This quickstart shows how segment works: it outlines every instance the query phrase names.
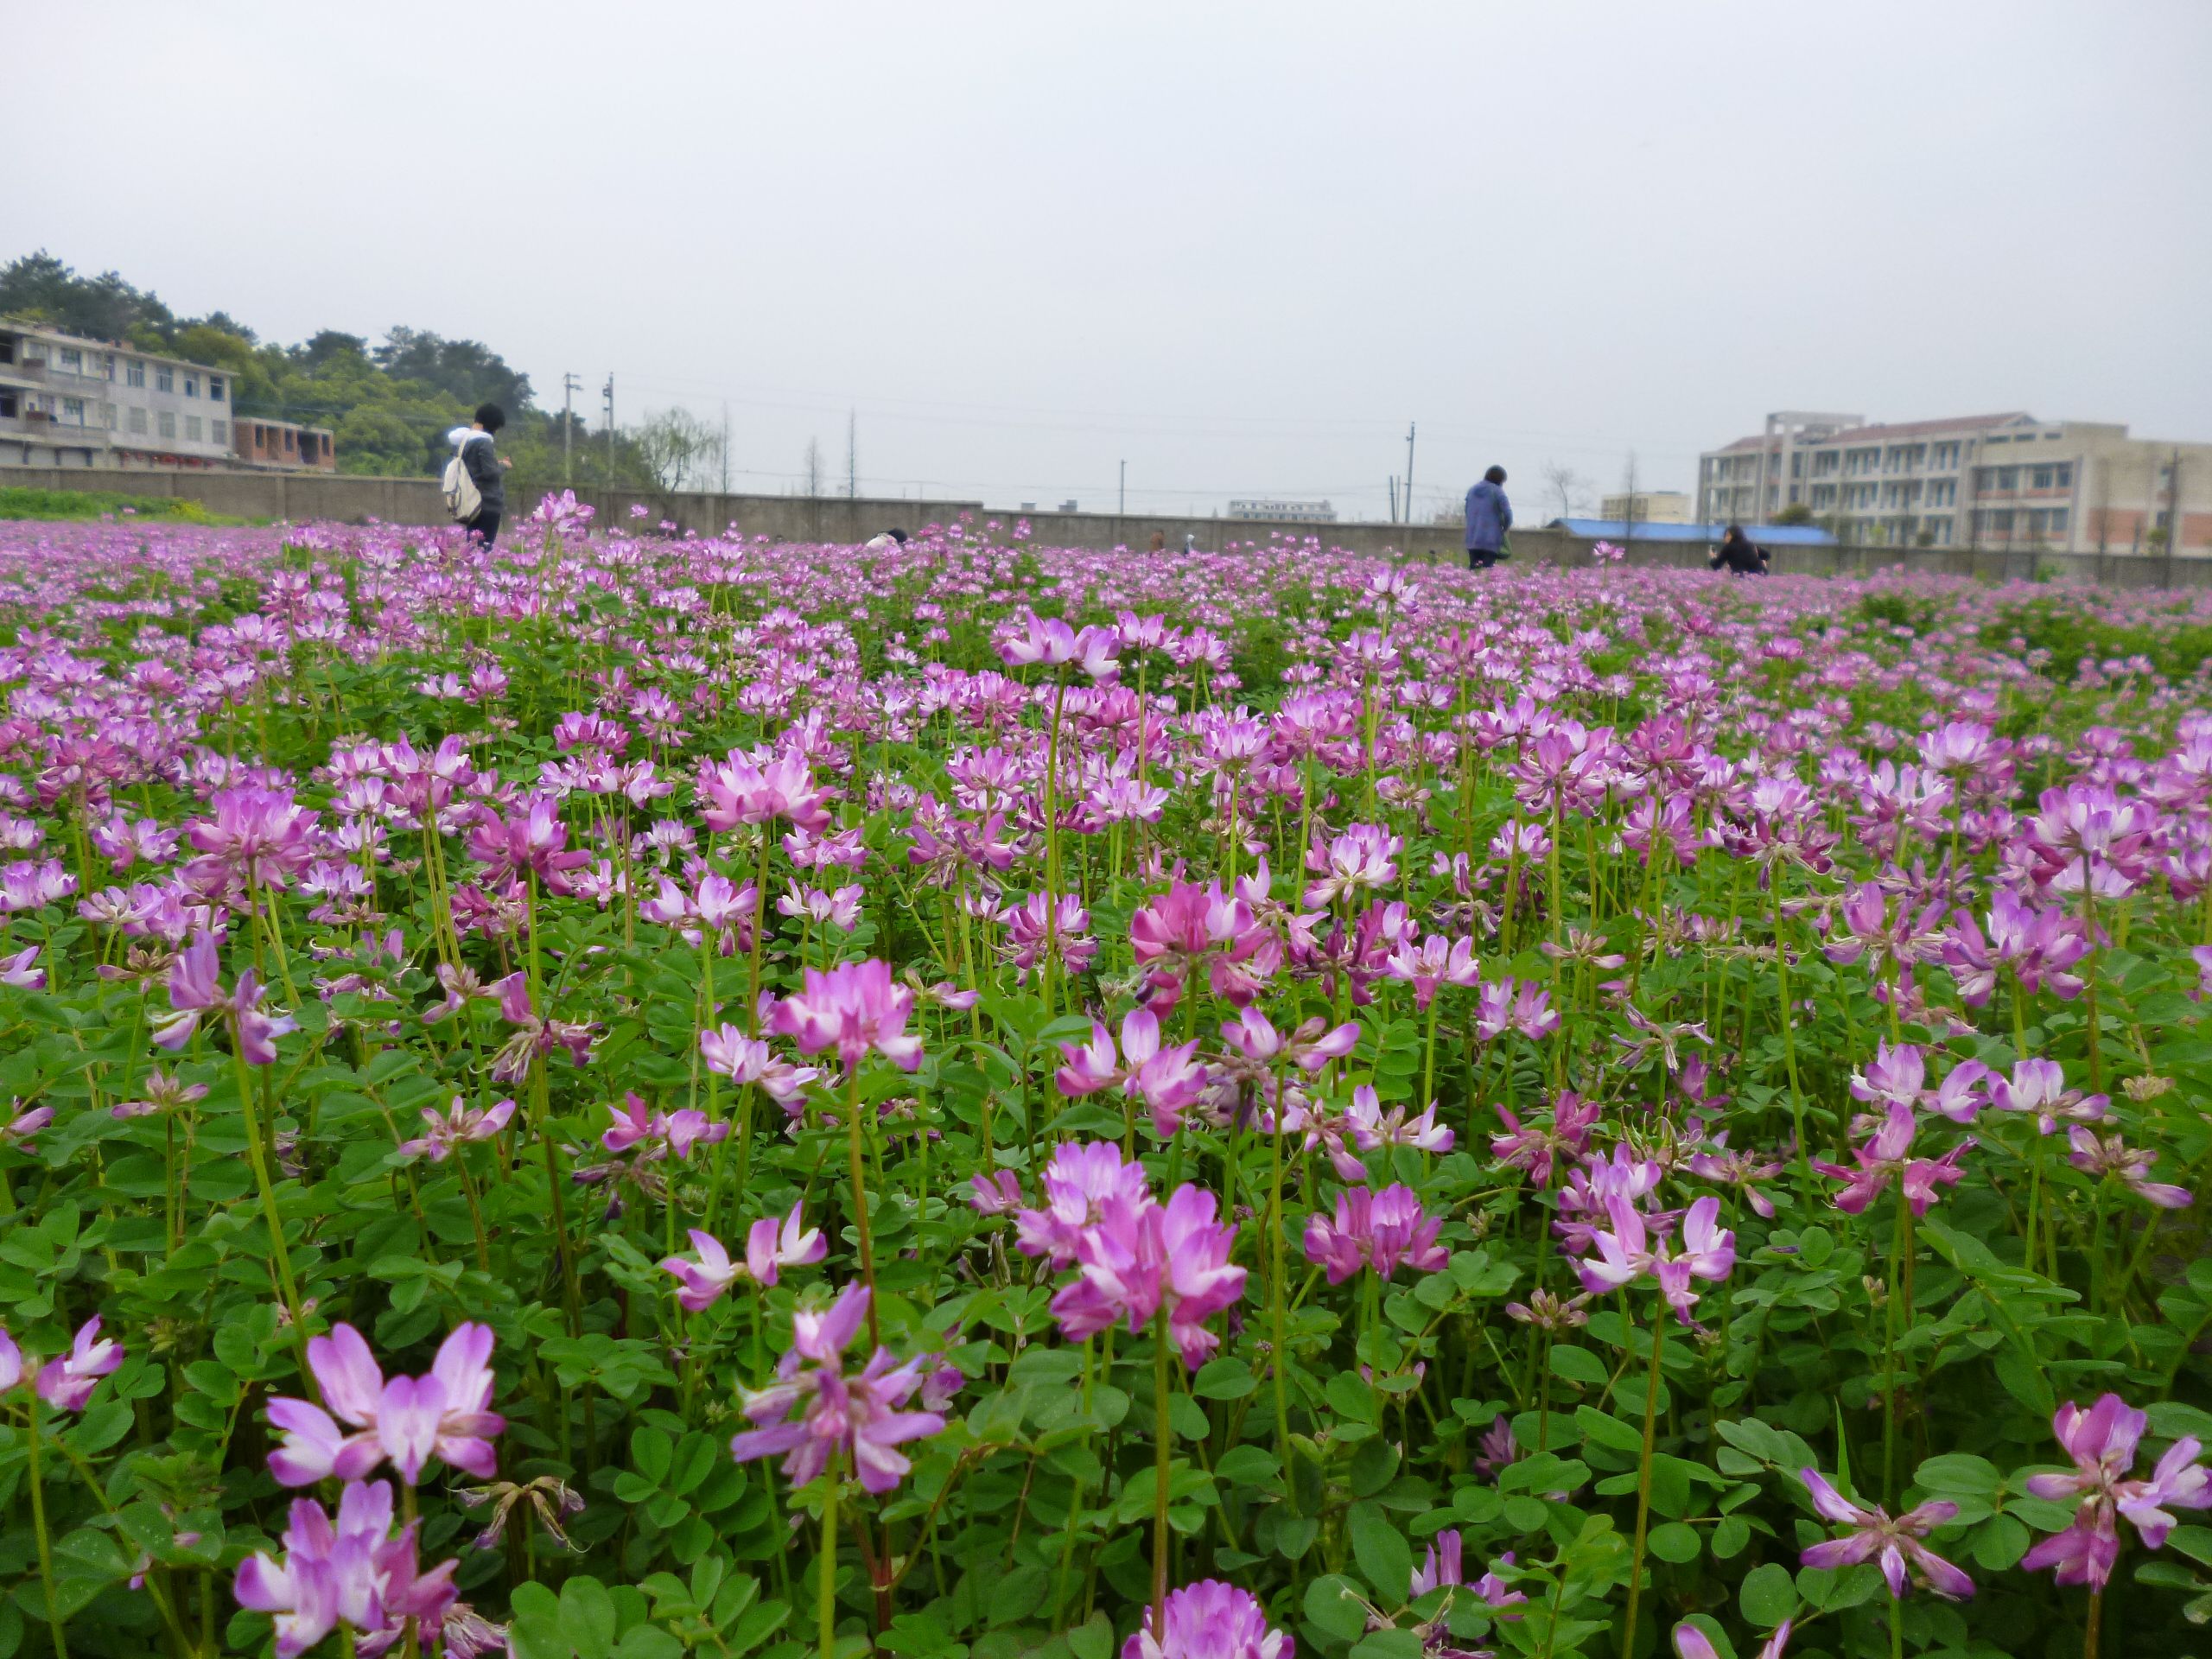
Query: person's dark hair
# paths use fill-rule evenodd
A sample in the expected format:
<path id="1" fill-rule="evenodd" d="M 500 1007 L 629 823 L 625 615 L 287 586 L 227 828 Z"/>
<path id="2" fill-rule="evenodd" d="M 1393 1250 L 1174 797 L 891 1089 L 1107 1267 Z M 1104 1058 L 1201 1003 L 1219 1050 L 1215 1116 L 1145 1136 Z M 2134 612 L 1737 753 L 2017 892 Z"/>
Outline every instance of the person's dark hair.
<path id="1" fill-rule="evenodd" d="M 479 406 L 474 412 L 474 421 L 489 433 L 496 433 L 504 428 L 505 419 L 503 410 L 495 404 L 486 403 Z"/>
<path id="2" fill-rule="evenodd" d="M 1724 533 L 1724 541 L 1734 542 L 1745 539 L 1744 531 L 1739 524 L 1729 524 Z"/>
<path id="3" fill-rule="evenodd" d="M 1494 465 L 1488 468 L 1484 474 L 1485 480 L 1494 485 L 1503 485 L 1507 480 L 1507 474 L 1502 467 Z"/>
<path id="4" fill-rule="evenodd" d="M 903 546 L 909 539 L 908 533 L 898 527 L 893 527 L 888 532 L 893 540 Z"/>

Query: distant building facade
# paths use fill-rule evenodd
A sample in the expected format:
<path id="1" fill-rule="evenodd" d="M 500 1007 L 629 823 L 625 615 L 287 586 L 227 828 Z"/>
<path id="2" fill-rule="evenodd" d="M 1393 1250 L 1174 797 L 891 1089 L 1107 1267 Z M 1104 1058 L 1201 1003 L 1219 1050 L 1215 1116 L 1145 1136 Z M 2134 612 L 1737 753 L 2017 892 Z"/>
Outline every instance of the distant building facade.
<path id="1" fill-rule="evenodd" d="M 1245 499 L 1229 501 L 1226 516 L 1231 519 L 1287 521 L 1310 523 L 1336 523 L 1337 514 L 1332 504 L 1326 499 Z"/>
<path id="2" fill-rule="evenodd" d="M 1640 524 L 1686 524 L 1693 522 L 1691 499 L 1685 492 L 1656 491 L 1602 495 L 1599 517 L 1605 519 Z"/>
<path id="3" fill-rule="evenodd" d="M 335 472 L 334 435 L 330 429 L 249 416 L 236 419 L 233 424 L 233 451 L 237 461 L 257 468 Z"/>
<path id="4" fill-rule="evenodd" d="M 1868 423 L 1860 416 L 1790 412 L 1769 416 L 1764 431 L 1700 456 L 1697 518 L 1707 521 L 1760 523 L 1796 506 L 1852 544 L 2139 554 L 2212 554 L 2212 445 L 2133 438 L 2123 423 L 2041 421 L 2024 411 L 1904 423 Z"/>
<path id="5" fill-rule="evenodd" d="M 228 372 L 116 344 L 85 339 L 35 323 L 0 321 L 0 454 L 25 465 L 107 467 L 149 465 L 221 466 L 232 460 L 232 389 Z"/>

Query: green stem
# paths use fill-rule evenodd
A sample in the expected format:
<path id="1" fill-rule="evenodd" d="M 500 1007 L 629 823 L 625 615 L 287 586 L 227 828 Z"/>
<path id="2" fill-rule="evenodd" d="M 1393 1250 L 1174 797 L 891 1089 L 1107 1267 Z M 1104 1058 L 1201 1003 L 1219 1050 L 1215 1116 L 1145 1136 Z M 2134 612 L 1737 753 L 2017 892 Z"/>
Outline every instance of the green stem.
<path id="1" fill-rule="evenodd" d="M 1169 1356 L 1170 1349 L 1167 1312 L 1164 1302 L 1154 1315 L 1155 1376 L 1155 1486 L 1154 1514 L 1153 1580 L 1153 1630 L 1164 1633 L 1169 1573 L 1168 1496 L 1170 1479 Z"/>
<path id="2" fill-rule="evenodd" d="M 853 1208 L 862 1278 L 869 1291 L 868 1314 L 871 1345 L 880 1345 L 879 1316 L 875 1292 L 861 1126 L 862 1104 L 857 1066 L 850 1073 L 848 1096 L 849 1153 Z"/>
<path id="3" fill-rule="evenodd" d="M 836 1461 L 834 1458 L 826 1475 L 822 1511 L 820 1554 L 817 1560 L 818 1579 L 817 1605 L 820 1659 L 835 1659 L 836 1586 L 840 1475 Z"/>
<path id="4" fill-rule="evenodd" d="M 27 1414 L 28 1476 L 30 1486 L 35 1535 L 45 1609 L 56 1659 L 67 1659 L 67 1648 L 63 1629 L 63 1620 L 58 1606 L 43 1495 L 39 1452 L 41 1435 L 39 1397 L 35 1388 L 30 1391 Z"/>
<path id="5" fill-rule="evenodd" d="M 1669 1308 L 1662 1295 L 1656 1304 L 1652 1333 L 1652 1351 L 1642 1439 L 1637 1518 L 1629 1581 L 1629 1592 L 1621 1652 L 1624 1659 L 1630 1659 L 1635 1642 L 1648 1531 L 1654 1440 L 1666 1326 Z"/>

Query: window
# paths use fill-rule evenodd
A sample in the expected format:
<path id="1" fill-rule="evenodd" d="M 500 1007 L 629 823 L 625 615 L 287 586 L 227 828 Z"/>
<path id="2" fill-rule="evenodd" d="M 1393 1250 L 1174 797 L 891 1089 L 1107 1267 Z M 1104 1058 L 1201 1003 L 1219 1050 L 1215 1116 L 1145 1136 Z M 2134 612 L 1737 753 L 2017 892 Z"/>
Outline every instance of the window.
<path id="1" fill-rule="evenodd" d="M 156 365 L 156 390 L 165 392 L 174 392 L 174 372 L 170 366 L 164 365 Z"/>
<path id="2" fill-rule="evenodd" d="M 219 445 L 227 445 L 229 442 L 229 423 L 221 419 L 213 419 L 211 423 L 211 435 L 213 442 Z"/>
<path id="3" fill-rule="evenodd" d="M 62 420 L 66 423 L 81 426 L 85 424 L 85 402 L 82 398 L 67 397 L 62 400 Z"/>
<path id="4" fill-rule="evenodd" d="M 158 415 L 158 435 L 162 439 L 173 440 L 176 437 L 176 416 L 173 411 L 162 410 Z"/>
<path id="5" fill-rule="evenodd" d="M 188 373 L 184 378 L 184 395 L 188 398 L 197 398 L 200 395 L 200 382 L 198 375 Z"/>
<path id="6" fill-rule="evenodd" d="M 203 417 L 194 415 L 186 416 L 185 433 L 187 441 L 195 442 L 203 442 Z"/>
<path id="7" fill-rule="evenodd" d="M 2066 508 L 2050 509 L 2050 528 L 2054 534 L 2066 534 L 2069 525 L 2069 510 Z"/>
<path id="8" fill-rule="evenodd" d="M 221 376 L 210 375 L 207 383 L 207 396 L 212 402 L 221 402 L 224 397 L 224 381 Z"/>
<path id="9" fill-rule="evenodd" d="M 16 338 L 12 335 L 0 335 L 0 364 L 11 364 L 16 360 Z"/>
<path id="10" fill-rule="evenodd" d="M 104 401 L 99 405 L 100 423 L 104 429 L 111 431 L 117 429 L 118 411 L 116 404 Z"/>
<path id="11" fill-rule="evenodd" d="M 136 388 L 143 388 L 145 385 L 145 365 L 143 361 L 132 359 L 126 364 L 125 379 L 127 385 Z"/>
<path id="12" fill-rule="evenodd" d="M 2059 463 L 2056 468 L 2056 486 L 2063 489 L 2071 489 L 2073 481 L 2073 467 L 2071 463 Z"/>
<path id="13" fill-rule="evenodd" d="M 2010 492 L 2018 488 L 2019 467 L 2005 467 L 1997 469 L 1997 488 L 2000 491 Z"/>
<path id="14" fill-rule="evenodd" d="M 116 359 L 113 353 L 104 353 L 101 361 L 101 377 L 111 383 L 116 378 Z"/>
<path id="15" fill-rule="evenodd" d="M 2047 465 L 2038 465 L 2032 469 L 2032 487 L 2038 490 L 2046 490 L 2054 486 L 2054 468 Z"/>
<path id="16" fill-rule="evenodd" d="M 283 447 L 287 452 L 294 452 L 296 448 L 296 435 L 293 430 L 288 428 L 283 430 Z"/>
<path id="17" fill-rule="evenodd" d="M 128 410 L 127 419 L 128 430 L 134 435 L 145 435 L 149 430 L 148 412 L 145 408 L 134 406 Z"/>
<path id="18" fill-rule="evenodd" d="M 12 391 L 0 390 L 0 419 L 15 419 L 18 417 L 18 408 L 17 395 Z"/>
<path id="19" fill-rule="evenodd" d="M 73 373 L 81 372 L 82 367 L 81 352 L 76 348 L 62 348 L 59 353 L 59 368 L 64 372 Z"/>
<path id="20" fill-rule="evenodd" d="M 2012 531 L 2014 514 L 2012 509 L 1999 509 L 1991 511 L 1988 515 L 1991 530 L 1999 533 L 2009 534 Z"/>

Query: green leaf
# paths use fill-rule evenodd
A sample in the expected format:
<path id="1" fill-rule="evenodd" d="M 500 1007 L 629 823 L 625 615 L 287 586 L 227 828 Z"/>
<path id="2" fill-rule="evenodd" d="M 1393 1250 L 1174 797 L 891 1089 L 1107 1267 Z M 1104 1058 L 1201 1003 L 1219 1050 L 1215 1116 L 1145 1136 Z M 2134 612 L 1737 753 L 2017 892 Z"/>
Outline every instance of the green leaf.
<path id="1" fill-rule="evenodd" d="M 1603 1389 L 1611 1375 L 1599 1357 L 1592 1351 L 1572 1344 L 1560 1344 L 1553 1347 L 1550 1353 L 1550 1369 L 1554 1376 L 1586 1387 Z"/>
<path id="2" fill-rule="evenodd" d="M 1376 1503 L 1363 1500 L 1351 1507 L 1348 1529 L 1356 1561 L 1380 1605 L 1389 1609 L 1402 1605 L 1409 1592 L 1413 1568 L 1410 1548 L 1402 1533 Z"/>
<path id="3" fill-rule="evenodd" d="M 1272 1451 L 1257 1446 L 1243 1445 L 1230 1448 L 1217 1463 L 1214 1471 L 1217 1479 L 1234 1485 L 1258 1485 L 1274 1479 L 1281 1469 L 1280 1460 Z"/>
<path id="4" fill-rule="evenodd" d="M 668 1435 L 655 1428 L 642 1427 L 633 1430 L 631 1439 L 632 1466 L 641 1478 L 658 1485 L 666 1478 L 672 1460 L 674 1446 Z"/>
<path id="5" fill-rule="evenodd" d="M 1577 1409 L 1574 1419 L 1577 1427 L 1591 1443 L 1613 1451 L 1641 1454 L 1643 1444 L 1642 1430 L 1586 1405 Z"/>
<path id="6" fill-rule="evenodd" d="M 1741 1553 L 1748 1545 L 1751 1535 L 1749 1522 L 1738 1516 L 1731 1515 L 1722 1518 L 1715 1528 L 1711 1542 L 1712 1552 L 1716 1560 L 1730 1560 Z"/>
<path id="7" fill-rule="evenodd" d="M 1681 1564 L 1694 1560 L 1700 1552 L 1702 1545 L 1696 1529 L 1684 1522 L 1670 1522 L 1652 1529 L 1646 1541 L 1649 1553 L 1670 1563 Z"/>
<path id="8" fill-rule="evenodd" d="M 1410 1630 L 1389 1629 L 1369 1634 L 1351 1648 L 1351 1659 L 1420 1659 L 1423 1648 L 1419 1633 Z"/>
<path id="9" fill-rule="evenodd" d="M 1357 1587 L 1347 1579 L 1336 1573 L 1318 1578 L 1309 1585 L 1305 1599 L 1306 1617 L 1325 1634 L 1347 1643 L 1357 1639 L 1364 1632 L 1368 1616 Z"/>
<path id="10" fill-rule="evenodd" d="M 2003 1484 L 2003 1477 L 1987 1459 L 1969 1454 L 1952 1453 L 1929 1458 L 1919 1465 L 1915 1476 L 1915 1484 L 1928 1491 L 1950 1497 L 1965 1495 L 1987 1498 L 1994 1497 Z"/>
<path id="11" fill-rule="evenodd" d="M 1770 1562 L 1753 1569 L 1745 1579 L 1739 1589 L 1739 1606 L 1746 1621 L 1761 1629 L 1771 1630 L 1793 1616 L 1798 1605 L 1796 1589 L 1789 1569 L 1778 1563 Z"/>
<path id="12" fill-rule="evenodd" d="M 1236 1400 L 1254 1392 L 1259 1385 L 1248 1363 L 1241 1358 L 1224 1357 L 1211 1361 L 1198 1372 L 1192 1383 L 1192 1392 L 1204 1398 L 1221 1400 Z"/>
<path id="13" fill-rule="evenodd" d="M 564 1582 L 560 1592 L 561 1630 L 580 1659 L 611 1659 L 618 1621 L 613 1602 L 606 1587 L 594 1578 L 581 1574 Z"/>

